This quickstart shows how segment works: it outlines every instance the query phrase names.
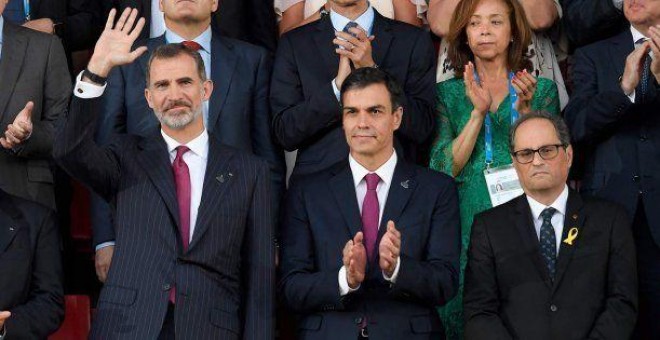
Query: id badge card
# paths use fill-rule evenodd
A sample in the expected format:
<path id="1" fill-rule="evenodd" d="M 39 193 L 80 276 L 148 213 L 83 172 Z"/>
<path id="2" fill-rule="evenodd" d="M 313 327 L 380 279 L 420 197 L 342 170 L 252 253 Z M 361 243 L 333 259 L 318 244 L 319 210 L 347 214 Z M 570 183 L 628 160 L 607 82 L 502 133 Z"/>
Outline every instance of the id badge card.
<path id="1" fill-rule="evenodd" d="M 512 165 L 506 165 L 504 166 L 488 168 L 484 170 L 484 174 L 492 206 L 494 207 L 507 202 L 512 199 L 523 194 L 523 190 L 521 186 L 516 172 Z"/>

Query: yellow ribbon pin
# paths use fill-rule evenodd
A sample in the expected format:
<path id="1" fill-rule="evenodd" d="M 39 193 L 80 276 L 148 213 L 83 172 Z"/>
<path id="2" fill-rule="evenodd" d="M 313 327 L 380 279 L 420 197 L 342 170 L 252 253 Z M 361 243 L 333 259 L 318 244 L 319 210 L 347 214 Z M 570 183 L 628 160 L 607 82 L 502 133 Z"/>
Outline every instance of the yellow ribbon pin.
<path id="1" fill-rule="evenodd" d="M 569 245 L 573 245 L 573 241 L 577 238 L 578 234 L 578 228 L 576 227 L 574 227 L 569 230 L 567 238 L 563 241 L 565 243 Z"/>

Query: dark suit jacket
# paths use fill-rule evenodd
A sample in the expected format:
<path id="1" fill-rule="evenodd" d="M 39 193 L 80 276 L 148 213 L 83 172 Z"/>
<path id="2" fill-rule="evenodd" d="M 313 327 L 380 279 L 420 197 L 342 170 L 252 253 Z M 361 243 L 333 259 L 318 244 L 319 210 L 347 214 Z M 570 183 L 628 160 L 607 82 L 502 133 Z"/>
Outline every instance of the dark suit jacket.
<path id="1" fill-rule="evenodd" d="M 0 277 L 0 311 L 9 311 L 13 314 L 5 323 L 6 339 L 44 339 L 58 328 L 64 316 L 63 279 L 59 233 L 53 212 L 35 203 L 8 194 L 0 189 L 0 267 L 3 273 Z"/>
<path id="2" fill-rule="evenodd" d="M 367 278 L 357 291 L 340 298 L 338 273 L 342 265 L 342 248 L 361 228 L 361 220 L 351 171 L 347 160 L 319 173 L 300 178 L 289 190 L 281 224 L 281 253 L 279 289 L 281 297 L 287 306 L 302 315 L 298 329 L 299 339 L 356 339 L 363 316 L 367 318 L 369 335 L 376 339 L 444 339 L 444 330 L 435 308 L 444 304 L 457 293 L 460 241 L 460 228 L 457 193 L 453 180 L 447 176 L 398 160 L 380 225 L 378 244 L 386 229 L 386 222 L 393 219 L 402 236 L 399 274 L 395 285 L 385 281 L 377 263 L 368 267 Z"/>
<path id="3" fill-rule="evenodd" d="M 565 113 L 565 118 L 575 143 L 585 148 L 586 162 L 582 193 L 589 195 L 595 195 L 622 204 L 631 216 L 634 216 L 640 194 L 644 205 L 649 226 L 656 244 L 660 245 L 660 162 L 660 92 L 658 84 L 651 74 L 650 95 L 646 102 L 641 102 L 638 88 L 636 92 L 636 103 L 632 103 L 619 87 L 618 78 L 623 72 L 626 57 L 632 52 L 634 47 L 630 30 L 611 38 L 576 50 L 573 76 L 575 89 Z"/>
<path id="4" fill-rule="evenodd" d="M 332 42 L 335 32 L 329 16 L 288 32 L 281 39 L 275 61 L 270 97 L 273 114 L 273 135 L 286 150 L 299 150 L 292 177 L 320 171 L 348 157 L 348 148 L 342 128 L 340 104 L 334 94 L 331 82 L 337 75 L 339 60 Z M 395 135 L 403 148 L 403 157 L 415 162 L 417 146 L 426 140 L 433 130 L 435 103 L 435 54 L 429 33 L 407 24 L 385 18 L 376 12 L 372 30 L 375 39 L 372 43 L 374 60 L 379 66 L 397 79 L 406 94 L 403 102 L 404 110 L 402 125 Z"/>
<path id="5" fill-rule="evenodd" d="M 241 40 L 261 46 L 267 49 L 273 54 L 276 50 L 278 34 L 276 16 L 274 10 L 272 0 L 219 0 L 218 10 L 212 15 L 212 24 L 223 36 Z M 149 38 L 150 26 L 151 4 L 152 0 L 114 0 L 106 3 L 117 8 L 121 11 L 128 7 L 139 9 L 139 15 L 146 19 L 146 24 L 141 33 L 140 37 L 144 39 Z"/>
<path id="6" fill-rule="evenodd" d="M 272 140 L 270 130 L 270 111 L 267 99 L 272 62 L 266 51 L 256 46 L 221 36 L 214 32 L 211 44 L 211 57 L 213 62 L 210 79 L 214 81 L 214 89 L 209 104 L 209 118 L 207 129 L 218 137 L 221 143 L 261 157 L 269 162 L 271 171 L 270 175 L 273 191 L 273 204 L 279 202 L 284 183 L 285 166 L 282 151 Z M 108 79 L 108 84 L 103 96 L 104 102 L 103 114 L 96 140 L 102 143 L 112 140 L 114 134 L 132 134 L 143 135 L 147 134 L 160 125 L 144 97 L 145 77 L 150 52 L 146 52 L 134 63 L 113 69 Z M 94 231 L 96 244 L 114 239 L 114 233 L 109 222 L 110 218 L 107 213 L 95 218 Z M 164 35 L 144 42 L 150 51 L 165 43 Z"/>
<path id="7" fill-rule="evenodd" d="M 565 28 L 564 31 L 574 47 L 581 47 L 600 40 L 609 38 L 619 33 L 629 26 L 624 16 L 622 11 L 616 8 L 611 1 L 575 0 L 560 0 L 563 10 L 563 14 L 562 21 Z"/>
<path id="8" fill-rule="evenodd" d="M 570 191 L 568 199 L 562 240 L 566 239 L 570 228 L 578 227 L 578 234 L 572 245 L 562 242 L 559 250 L 554 281 L 550 279 L 545 262 L 540 253 L 539 244 L 530 208 L 525 195 L 476 216 L 473 225 L 465 275 L 464 308 L 466 339 L 554 339 L 558 340 L 585 339 L 629 339 L 636 321 L 637 303 L 637 288 L 635 252 L 628 215 L 618 205 L 600 200 L 583 200 L 576 192 Z"/>
<path id="9" fill-rule="evenodd" d="M 71 85 L 64 52 L 58 38 L 15 25 L 4 19 L 2 52 L 0 59 L 0 130 L 3 135 L 7 125 L 13 123 L 16 116 L 25 106 L 29 100 L 35 103 L 32 113 L 33 131 L 30 138 L 13 152 L 0 147 L 0 188 L 13 195 L 37 202 L 47 207 L 54 208 L 53 177 L 49 163 L 51 155 L 54 125 L 54 121 L 66 110 L 71 90 Z"/>
<path id="10" fill-rule="evenodd" d="M 85 100 L 74 97 L 68 117 L 63 120 L 54 148 L 54 156 L 66 171 L 106 199 L 116 201 L 117 208 L 115 217 L 116 243 L 112 265 L 100 296 L 91 335 L 91 339 L 157 339 L 167 310 L 169 290 L 176 286 L 175 322 L 180 339 L 273 339 L 274 261 L 273 226 L 267 164 L 255 157 L 221 144 L 214 136 L 210 135 L 208 161 L 197 221 L 189 249 L 184 252 L 180 241 L 178 209 L 172 168 L 165 142 L 159 132 L 147 137 L 122 136 L 103 149 L 93 142 L 93 138 L 98 99 Z"/>

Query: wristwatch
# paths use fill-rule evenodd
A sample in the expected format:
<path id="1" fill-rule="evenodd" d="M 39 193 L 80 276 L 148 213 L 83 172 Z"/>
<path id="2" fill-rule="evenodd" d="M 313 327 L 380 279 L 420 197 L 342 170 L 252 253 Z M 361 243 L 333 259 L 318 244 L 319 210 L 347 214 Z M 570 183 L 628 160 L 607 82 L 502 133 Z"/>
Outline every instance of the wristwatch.
<path id="1" fill-rule="evenodd" d="M 105 85 L 107 80 L 107 77 L 102 77 L 98 75 L 93 73 L 86 68 L 84 69 L 82 76 L 83 78 L 87 77 L 88 78 L 93 82 L 100 85 Z"/>
<path id="2" fill-rule="evenodd" d="M 319 9 L 320 17 L 322 19 L 330 15 L 330 13 L 325 7 L 321 7 L 320 11 Z"/>

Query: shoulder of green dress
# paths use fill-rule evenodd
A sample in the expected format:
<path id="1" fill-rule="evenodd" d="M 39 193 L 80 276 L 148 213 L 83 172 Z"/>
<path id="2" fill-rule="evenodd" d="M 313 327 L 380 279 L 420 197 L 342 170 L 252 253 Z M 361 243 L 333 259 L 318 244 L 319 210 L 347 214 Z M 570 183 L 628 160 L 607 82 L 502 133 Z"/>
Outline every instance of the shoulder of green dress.
<path id="1" fill-rule="evenodd" d="M 554 81 L 550 79 L 542 77 L 540 77 L 536 80 L 538 81 L 537 85 L 538 89 L 546 89 L 552 87 L 556 87 L 556 85 Z"/>

